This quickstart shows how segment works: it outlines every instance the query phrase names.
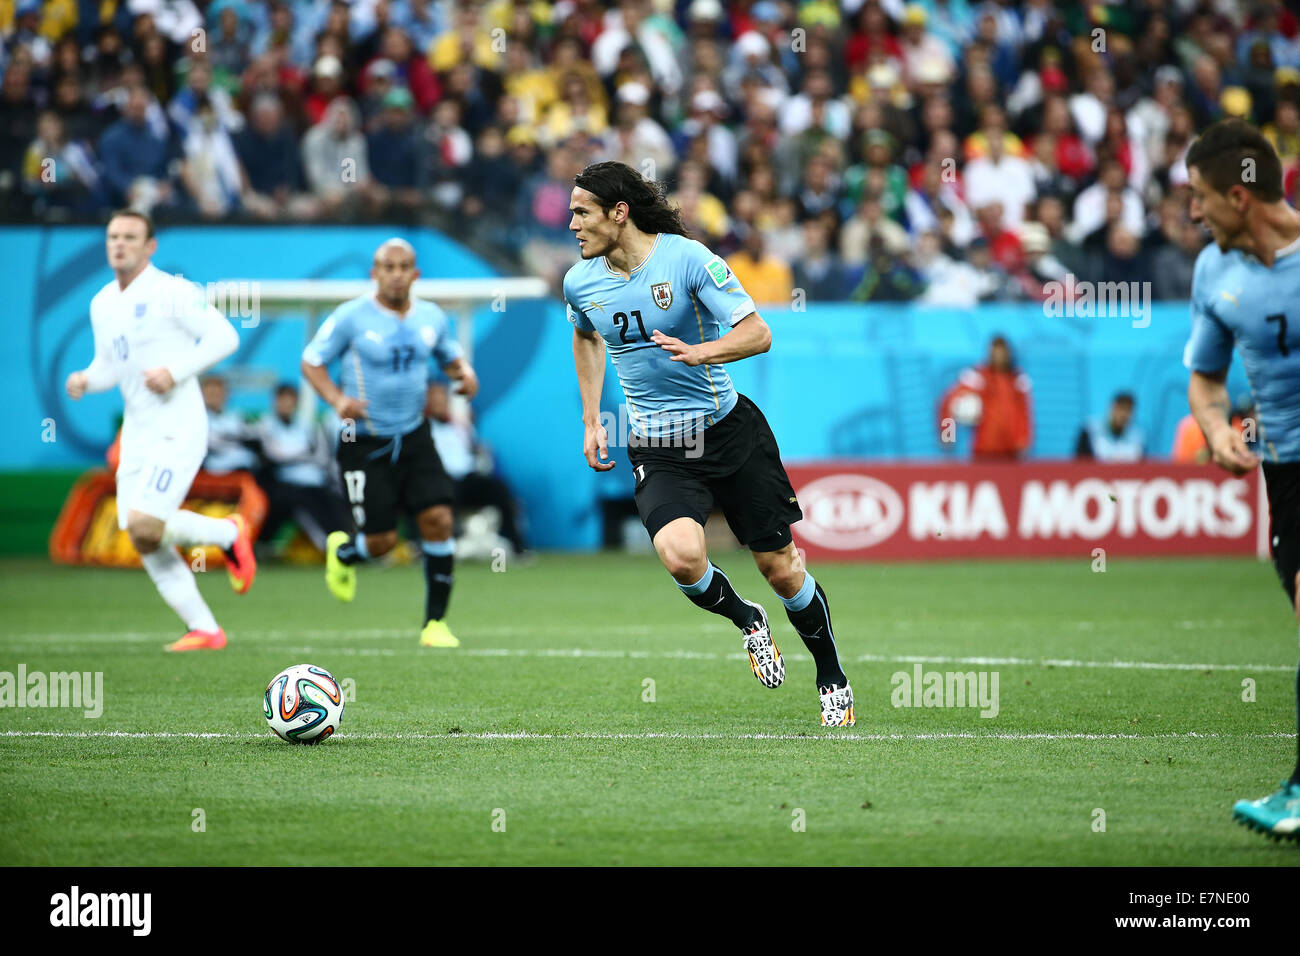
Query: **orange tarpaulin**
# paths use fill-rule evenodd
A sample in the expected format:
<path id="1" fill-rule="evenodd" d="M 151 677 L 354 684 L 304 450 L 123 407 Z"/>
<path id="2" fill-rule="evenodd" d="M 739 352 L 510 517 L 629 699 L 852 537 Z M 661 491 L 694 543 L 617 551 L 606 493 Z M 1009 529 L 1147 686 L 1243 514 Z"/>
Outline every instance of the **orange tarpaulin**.
<path id="1" fill-rule="evenodd" d="M 51 558 L 58 563 L 140 568 L 139 557 L 127 534 L 119 529 L 117 520 L 115 476 L 107 471 L 95 469 L 82 476 L 70 491 L 50 536 L 49 547 Z M 251 537 L 255 540 L 267 515 L 267 497 L 246 471 L 220 475 L 198 472 L 183 507 L 209 516 L 221 517 L 238 512 L 246 519 Z M 202 561 L 220 566 L 225 562 L 219 547 L 197 549 L 189 558 L 192 564 L 202 553 Z"/>

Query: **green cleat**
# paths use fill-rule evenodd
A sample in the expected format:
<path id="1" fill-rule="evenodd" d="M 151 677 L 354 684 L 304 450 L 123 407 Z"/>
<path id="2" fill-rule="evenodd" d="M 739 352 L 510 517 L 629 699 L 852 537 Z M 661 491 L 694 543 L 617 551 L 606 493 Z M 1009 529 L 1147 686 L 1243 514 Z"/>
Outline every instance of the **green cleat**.
<path id="1" fill-rule="evenodd" d="M 425 647 L 452 648 L 459 647 L 461 642 L 453 635 L 444 621 L 438 620 L 430 620 L 426 624 L 422 632 L 420 640 L 420 646 Z"/>
<path id="2" fill-rule="evenodd" d="M 1300 785 L 1283 781 L 1279 790 L 1271 795 L 1255 800 L 1240 800 L 1233 807 L 1233 818 L 1249 828 L 1278 840 L 1285 839 L 1300 840 Z"/>
<path id="3" fill-rule="evenodd" d="M 327 547 L 325 581 L 330 591 L 339 601 L 350 602 L 354 599 L 356 591 L 356 572 L 354 567 L 344 564 L 337 556 L 338 549 L 349 541 L 350 537 L 345 531 L 331 532 L 327 538 Z"/>

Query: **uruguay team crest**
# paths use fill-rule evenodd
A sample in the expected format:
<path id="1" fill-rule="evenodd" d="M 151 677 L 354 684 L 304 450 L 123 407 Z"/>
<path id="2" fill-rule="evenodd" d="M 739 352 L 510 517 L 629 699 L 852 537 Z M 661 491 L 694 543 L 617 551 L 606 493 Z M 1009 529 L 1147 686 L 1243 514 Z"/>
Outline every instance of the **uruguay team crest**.
<path id="1" fill-rule="evenodd" d="M 673 300 L 673 294 L 670 282 L 666 282 L 653 284 L 651 287 L 652 294 L 655 304 L 661 309 L 666 311 L 671 307 Z"/>

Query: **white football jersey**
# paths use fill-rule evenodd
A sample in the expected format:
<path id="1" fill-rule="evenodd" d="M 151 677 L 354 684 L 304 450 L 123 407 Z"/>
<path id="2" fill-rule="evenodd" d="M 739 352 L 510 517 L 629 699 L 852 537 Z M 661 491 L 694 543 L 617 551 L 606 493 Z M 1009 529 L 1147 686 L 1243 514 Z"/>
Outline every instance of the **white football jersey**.
<path id="1" fill-rule="evenodd" d="M 87 370 L 90 391 L 102 391 L 117 383 L 124 400 L 123 455 L 159 440 L 206 446 L 207 415 L 196 376 L 235 351 L 239 342 L 237 330 L 206 298 L 202 289 L 190 281 L 165 272 L 150 264 L 123 290 L 114 278 L 91 299 L 90 312 L 95 344 L 95 359 Z M 162 366 L 170 371 L 176 385 L 166 394 L 156 394 L 145 385 L 144 372 Z"/>

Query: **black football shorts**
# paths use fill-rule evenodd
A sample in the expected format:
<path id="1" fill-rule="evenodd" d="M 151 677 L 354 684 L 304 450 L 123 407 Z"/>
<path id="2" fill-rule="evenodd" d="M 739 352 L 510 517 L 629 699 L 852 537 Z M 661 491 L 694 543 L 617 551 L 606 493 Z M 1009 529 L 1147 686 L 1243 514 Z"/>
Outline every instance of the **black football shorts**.
<path id="1" fill-rule="evenodd" d="M 775 437 L 760 409 L 746 397 L 740 394 L 736 405 L 722 420 L 694 434 L 691 441 L 681 443 L 661 442 L 658 446 L 632 437 L 627 448 L 635 477 L 635 499 L 640 517 L 652 539 L 667 523 L 688 516 L 703 526 L 716 503 L 736 537 L 749 549 L 761 552 L 779 550 L 791 542 L 790 525 L 803 517 L 782 462 Z"/>
<path id="2" fill-rule="evenodd" d="M 438 456 L 427 421 L 423 421 L 414 430 L 397 438 L 358 435 L 351 441 L 340 441 L 337 452 L 345 492 L 359 532 L 375 534 L 396 530 L 399 509 L 414 516 L 432 506 L 453 503 L 454 487 Z"/>
<path id="3" fill-rule="evenodd" d="M 1300 463 L 1278 463 L 1262 462 L 1271 516 L 1270 541 L 1274 565 L 1294 610 L 1296 599 L 1296 576 L 1300 569 Z"/>

